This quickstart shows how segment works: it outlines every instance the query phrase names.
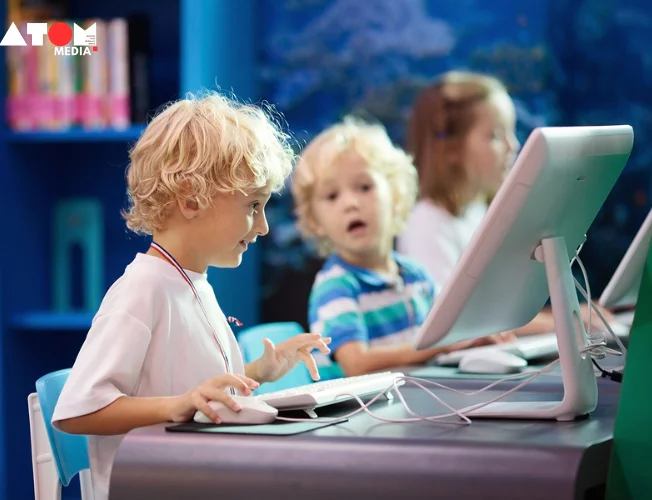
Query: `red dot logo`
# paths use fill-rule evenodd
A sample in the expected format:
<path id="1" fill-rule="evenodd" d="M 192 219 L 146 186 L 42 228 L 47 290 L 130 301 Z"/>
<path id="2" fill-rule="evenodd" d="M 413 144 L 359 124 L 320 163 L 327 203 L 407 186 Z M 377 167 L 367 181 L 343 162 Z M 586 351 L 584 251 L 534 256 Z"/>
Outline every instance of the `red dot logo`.
<path id="1" fill-rule="evenodd" d="M 63 22 L 57 22 L 50 27 L 48 33 L 48 37 L 52 44 L 59 47 L 66 46 L 72 39 L 72 28 L 67 24 Z"/>

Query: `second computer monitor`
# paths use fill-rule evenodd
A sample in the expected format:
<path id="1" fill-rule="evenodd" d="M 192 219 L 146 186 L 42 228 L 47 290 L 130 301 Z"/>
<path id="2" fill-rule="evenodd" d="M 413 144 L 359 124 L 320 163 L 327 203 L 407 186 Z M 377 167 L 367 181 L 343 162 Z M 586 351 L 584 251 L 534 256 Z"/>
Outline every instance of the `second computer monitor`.
<path id="1" fill-rule="evenodd" d="M 651 209 L 605 289 L 600 298 L 600 305 L 607 308 L 614 307 L 631 307 L 636 305 L 637 299 L 646 261 L 649 251 L 652 238 L 652 211 Z"/>

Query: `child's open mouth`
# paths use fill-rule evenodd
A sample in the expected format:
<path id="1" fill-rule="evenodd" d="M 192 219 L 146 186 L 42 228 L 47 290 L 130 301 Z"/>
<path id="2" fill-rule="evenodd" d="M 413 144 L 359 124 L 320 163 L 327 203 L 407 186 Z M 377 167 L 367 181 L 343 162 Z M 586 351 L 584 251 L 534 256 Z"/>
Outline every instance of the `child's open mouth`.
<path id="1" fill-rule="evenodd" d="M 348 224 L 347 228 L 347 232 L 352 233 L 358 233 L 363 231 L 366 227 L 366 223 L 361 220 L 353 220 Z"/>

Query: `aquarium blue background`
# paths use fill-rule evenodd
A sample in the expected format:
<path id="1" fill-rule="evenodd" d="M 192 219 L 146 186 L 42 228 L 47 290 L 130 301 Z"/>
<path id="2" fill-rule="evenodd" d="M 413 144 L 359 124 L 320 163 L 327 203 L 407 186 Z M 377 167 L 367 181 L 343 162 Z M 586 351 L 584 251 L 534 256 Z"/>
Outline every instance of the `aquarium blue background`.
<path id="1" fill-rule="evenodd" d="M 652 56 L 647 48 L 652 42 L 652 5 L 641 0 L 491 0 L 458 0 L 454 2 L 433 0 L 305 0 L 263 0 L 261 4 L 261 94 L 283 113 L 300 147 L 321 130 L 349 113 L 382 121 L 397 144 L 402 145 L 409 109 L 417 91 L 445 70 L 465 68 L 490 73 L 503 80 L 517 105 L 519 140 L 524 141 L 534 126 L 631 123 L 635 130 L 635 149 L 627 168 L 590 231 L 581 255 L 589 270 L 594 296 L 603 289 L 648 211 L 651 174 L 651 151 L 643 146 L 649 144 L 652 114 Z M 294 224 L 291 195 L 274 199 L 269 210 L 271 233 L 263 241 L 263 321 L 295 319 L 305 324 L 305 306 L 312 279 L 320 263 L 312 247 L 302 242 Z"/>

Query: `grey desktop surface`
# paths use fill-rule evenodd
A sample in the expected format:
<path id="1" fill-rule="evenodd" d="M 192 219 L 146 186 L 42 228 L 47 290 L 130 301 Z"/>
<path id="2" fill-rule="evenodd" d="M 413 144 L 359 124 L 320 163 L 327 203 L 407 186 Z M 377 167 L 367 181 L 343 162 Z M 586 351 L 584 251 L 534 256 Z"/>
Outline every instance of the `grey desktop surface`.
<path id="1" fill-rule="evenodd" d="M 413 498 L 490 499 L 567 499 L 584 498 L 584 492 L 600 487 L 606 479 L 620 385 L 601 379 L 599 406 L 589 418 L 570 422 L 476 420 L 469 427 L 425 422 L 402 424 L 380 422 L 365 414 L 355 415 L 345 423 L 294 436 L 207 435 L 165 432 L 165 426 L 154 426 L 130 432 L 123 441 L 114 464 L 111 483 L 110 500 L 153 498 L 162 500 L 222 497 L 232 499 L 261 498 L 267 500 L 294 498 L 301 494 L 312 500 L 372 497 L 376 500 Z M 549 377 L 535 382 L 505 400 L 561 398 L 559 378 Z M 414 412 L 431 415 L 443 413 L 445 409 L 416 388 L 401 390 Z M 504 392 L 506 385 L 479 397 L 464 397 L 440 390 L 436 392 L 457 409 Z M 399 400 L 372 405 L 372 411 L 385 418 L 409 418 Z M 446 379 L 442 383 L 464 391 L 487 385 L 486 379 L 477 381 Z M 356 407 L 338 404 L 337 412 L 326 413 L 322 410 L 320 416 L 336 416 Z"/>

